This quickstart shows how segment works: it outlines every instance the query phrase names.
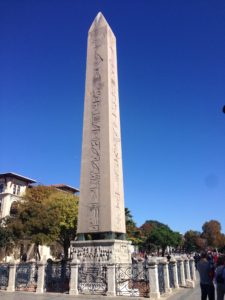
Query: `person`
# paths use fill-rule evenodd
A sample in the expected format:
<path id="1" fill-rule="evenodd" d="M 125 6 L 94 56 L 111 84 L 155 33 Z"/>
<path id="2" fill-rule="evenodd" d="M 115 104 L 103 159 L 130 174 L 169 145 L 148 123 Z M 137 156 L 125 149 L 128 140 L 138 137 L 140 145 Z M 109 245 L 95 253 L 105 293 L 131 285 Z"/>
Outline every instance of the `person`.
<path id="1" fill-rule="evenodd" d="M 213 260 L 215 265 L 217 265 L 217 261 L 219 256 L 218 255 L 217 249 L 214 249 L 213 254 Z"/>
<path id="2" fill-rule="evenodd" d="M 201 300 L 207 300 L 207 296 L 209 300 L 215 300 L 215 290 L 213 280 L 213 267 L 209 260 L 207 258 L 207 254 L 206 252 L 202 252 L 201 255 L 201 257 L 198 263 L 197 264 L 197 269 L 199 273 L 200 279 L 201 296 Z"/>
<path id="3" fill-rule="evenodd" d="M 193 258 L 194 258 L 195 266 L 196 270 L 197 268 L 197 263 L 198 263 L 200 259 L 200 255 L 197 253 L 196 252 Z"/>
<path id="4" fill-rule="evenodd" d="M 217 293 L 217 300 L 224 300 L 225 290 L 225 256 L 219 256 L 217 262 L 217 266 L 215 272 L 216 291 Z"/>
<path id="5" fill-rule="evenodd" d="M 27 260 L 27 254 L 25 253 L 24 252 L 21 258 L 21 261 L 24 262 L 28 261 Z"/>
<path id="6" fill-rule="evenodd" d="M 171 257 L 169 253 L 168 253 L 167 257 L 167 261 L 170 262 Z"/>

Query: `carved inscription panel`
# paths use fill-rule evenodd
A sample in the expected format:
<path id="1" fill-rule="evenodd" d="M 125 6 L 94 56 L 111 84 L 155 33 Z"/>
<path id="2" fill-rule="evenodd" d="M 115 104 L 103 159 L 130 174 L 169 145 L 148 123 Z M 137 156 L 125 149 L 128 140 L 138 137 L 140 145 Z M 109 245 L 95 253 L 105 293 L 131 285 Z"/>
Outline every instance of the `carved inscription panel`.
<path id="1" fill-rule="evenodd" d="M 118 82 L 117 78 L 116 57 L 116 46 L 114 38 L 110 31 L 110 39 L 109 60 L 110 82 L 110 90 L 111 110 L 112 124 L 111 128 L 112 132 L 112 145 L 113 167 L 113 200 L 116 220 L 115 225 L 116 229 L 120 230 L 122 225 L 122 219 L 121 212 L 123 209 L 121 206 L 121 202 L 123 195 L 121 195 L 121 191 L 122 187 L 121 186 L 122 182 L 121 165 L 122 164 L 121 157 L 121 145 L 120 128 L 118 100 Z"/>
<path id="2" fill-rule="evenodd" d="M 93 72 L 92 83 L 93 88 L 91 98 L 91 140 L 90 175 L 89 173 L 90 181 L 90 185 L 89 224 L 89 231 L 99 231 L 99 215 L 100 193 L 101 169 L 100 171 L 101 157 L 101 140 L 100 136 L 101 132 L 101 117 L 102 95 L 103 82 L 102 69 L 104 61 L 103 57 L 99 54 L 99 48 L 103 45 L 106 34 L 106 27 L 102 27 L 94 30 L 91 34 L 91 41 L 94 52 Z"/>

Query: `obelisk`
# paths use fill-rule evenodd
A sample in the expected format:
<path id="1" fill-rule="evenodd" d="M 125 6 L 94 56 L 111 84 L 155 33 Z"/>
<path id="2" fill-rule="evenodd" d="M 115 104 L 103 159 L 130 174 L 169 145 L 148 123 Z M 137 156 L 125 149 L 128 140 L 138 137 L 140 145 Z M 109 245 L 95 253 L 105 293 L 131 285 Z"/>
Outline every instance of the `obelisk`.
<path id="1" fill-rule="evenodd" d="M 98 13 L 89 30 L 88 37 L 85 95 L 81 168 L 80 193 L 77 235 L 77 241 L 72 242 L 71 247 L 73 252 L 77 253 L 80 259 L 87 259 L 89 256 L 83 253 L 82 247 L 86 247 L 86 252 L 90 253 L 99 252 L 105 253 L 104 261 L 111 257 L 115 261 L 129 261 L 129 243 L 125 239 L 126 230 L 125 223 L 123 181 L 121 144 L 120 119 L 118 89 L 117 55 L 116 50 L 116 39 L 110 27 L 102 14 Z"/>

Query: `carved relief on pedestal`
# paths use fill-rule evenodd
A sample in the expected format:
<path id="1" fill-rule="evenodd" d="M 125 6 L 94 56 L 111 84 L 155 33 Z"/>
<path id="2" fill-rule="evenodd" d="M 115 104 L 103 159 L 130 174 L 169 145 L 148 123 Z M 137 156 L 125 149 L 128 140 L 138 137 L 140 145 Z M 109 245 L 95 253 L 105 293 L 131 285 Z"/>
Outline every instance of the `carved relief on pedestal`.
<path id="1" fill-rule="evenodd" d="M 76 247 L 72 249 L 72 251 L 77 258 L 78 259 L 82 262 L 103 262 L 101 263 L 106 262 L 110 260 L 112 256 L 112 251 L 111 247 L 95 246 L 91 246 L 87 247 Z"/>
<path id="2" fill-rule="evenodd" d="M 111 261 L 118 262 L 122 262 L 126 263 L 130 262 L 131 257 L 130 256 L 130 242 L 118 242 L 112 241 L 112 243 L 108 243 L 103 245 L 99 243 L 98 245 L 94 245 L 88 242 L 79 245 L 74 242 L 71 246 L 71 254 L 72 256 L 77 258 L 82 264 L 82 262 L 91 263 L 102 263 Z"/>

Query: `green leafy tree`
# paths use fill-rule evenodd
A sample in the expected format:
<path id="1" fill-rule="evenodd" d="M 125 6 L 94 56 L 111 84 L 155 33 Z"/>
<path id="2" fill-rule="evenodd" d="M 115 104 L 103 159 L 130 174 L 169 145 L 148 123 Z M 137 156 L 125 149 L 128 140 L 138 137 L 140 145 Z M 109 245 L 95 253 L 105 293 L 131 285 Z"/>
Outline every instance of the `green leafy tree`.
<path id="1" fill-rule="evenodd" d="M 16 214 L 6 221 L 7 228 L 12 231 L 17 241 L 24 239 L 29 239 L 35 244 L 37 249 L 39 245 L 50 245 L 56 241 L 60 243 L 64 250 L 65 259 L 67 258 L 70 241 L 74 239 L 76 234 L 78 209 L 78 197 L 72 194 L 63 192 L 56 189 L 57 188 L 42 186 L 38 186 L 27 190 L 23 200 L 17 203 Z"/>
<path id="2" fill-rule="evenodd" d="M 127 239 L 132 242 L 133 245 L 140 245 L 142 242 L 141 236 L 141 232 L 139 228 L 137 227 L 135 221 L 134 223 L 133 217 L 129 209 L 127 208 L 125 208 L 125 217 L 126 225 Z"/>
<path id="3" fill-rule="evenodd" d="M 6 227 L 1 224 L 0 227 L 0 248 L 4 254 L 4 256 L 5 256 L 10 253 L 14 245 L 14 237 L 11 231 Z"/>
<path id="4" fill-rule="evenodd" d="M 157 221 L 153 221 L 149 220 L 151 221 L 147 221 L 140 227 L 142 228 L 144 227 L 146 231 L 145 230 L 145 234 L 147 234 L 147 236 L 145 236 L 145 240 L 144 244 L 146 249 L 148 250 L 157 249 L 159 254 L 160 248 L 162 251 L 162 255 L 163 257 L 165 255 L 165 251 L 168 245 L 169 246 L 176 247 L 180 244 L 182 240 L 181 235 L 177 232 L 172 231 L 168 226 L 164 224 Z"/>

